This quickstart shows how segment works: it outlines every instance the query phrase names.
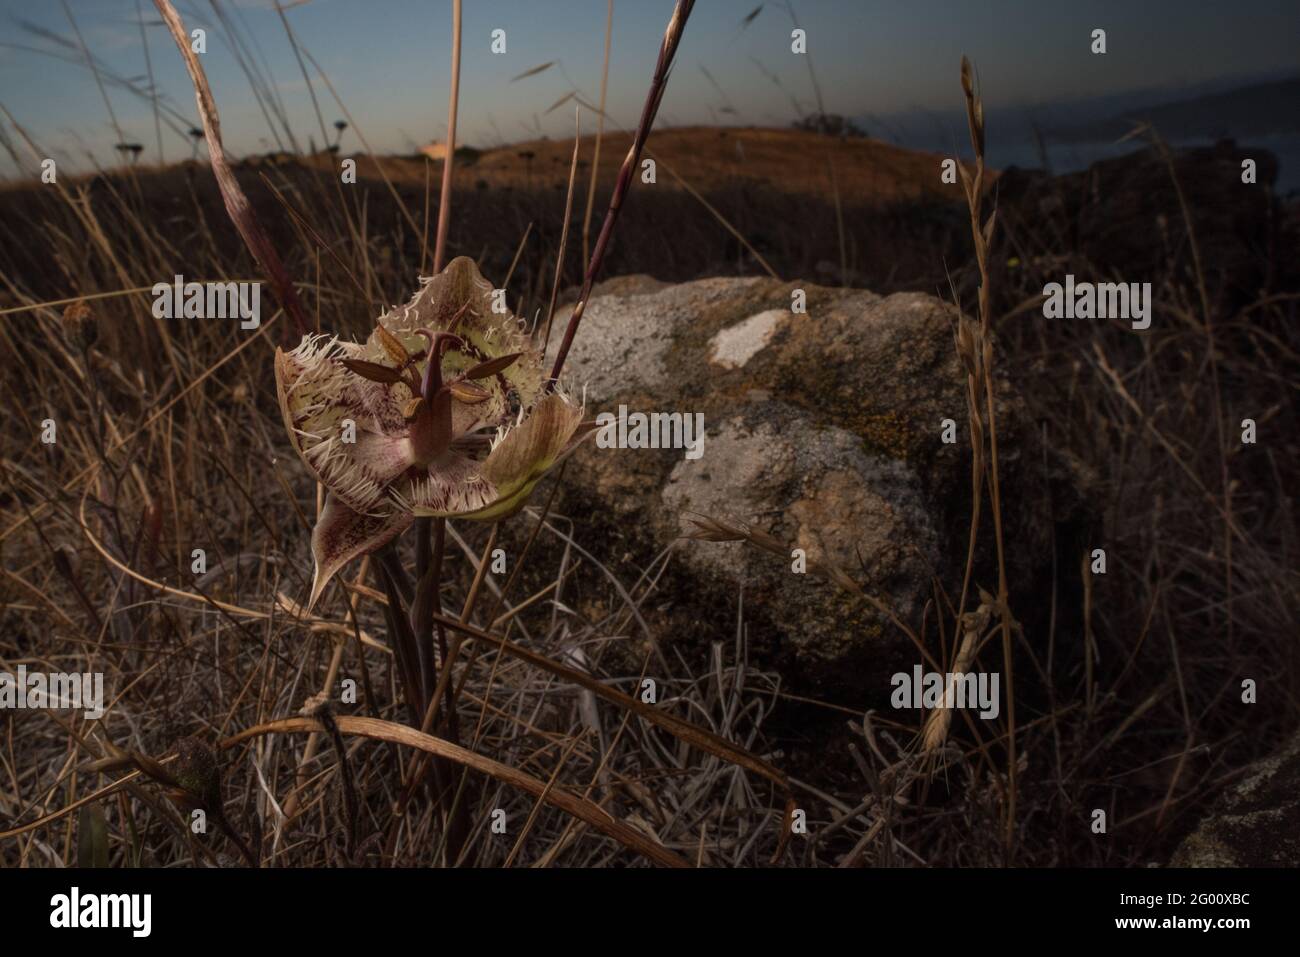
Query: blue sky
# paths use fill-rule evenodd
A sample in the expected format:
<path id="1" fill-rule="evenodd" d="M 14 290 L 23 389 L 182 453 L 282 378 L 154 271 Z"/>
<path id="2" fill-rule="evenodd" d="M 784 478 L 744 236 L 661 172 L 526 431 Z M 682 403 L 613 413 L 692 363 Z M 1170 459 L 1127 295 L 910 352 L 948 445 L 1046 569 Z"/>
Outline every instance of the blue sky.
<path id="1" fill-rule="evenodd" d="M 964 52 L 976 63 L 990 109 L 1157 87 L 1177 91 L 1223 77 L 1300 72 L 1300 3 L 1295 0 L 979 0 L 794 0 L 829 111 L 856 116 L 959 107 L 957 63 Z M 285 11 L 298 39 L 315 56 L 375 149 L 392 152 L 445 135 L 451 0 L 312 0 Z M 466 0 L 460 139 L 479 146 L 530 138 L 538 126 L 552 137 L 572 134 L 572 105 L 540 115 L 575 86 L 594 101 L 599 88 L 606 0 Z M 807 110 L 815 104 L 805 60 L 790 52 L 791 19 L 782 2 L 769 2 L 743 32 L 739 22 L 760 0 L 698 0 L 660 116 L 668 123 L 786 124 L 794 115 L 789 93 Z M 87 150 L 108 164 L 116 137 L 94 78 L 84 67 L 15 46 L 78 54 L 21 26 L 22 20 L 72 41 L 74 36 L 61 0 L 0 0 L 0 101 L 48 152 L 84 163 Z M 609 111 L 616 122 L 630 128 L 636 120 L 672 0 L 615 0 Z M 274 80 L 294 130 L 303 142 L 319 130 L 304 83 L 272 0 L 220 0 Z M 227 145 L 238 154 L 274 148 L 271 132 L 221 29 L 212 28 L 203 62 L 217 94 Z M 67 0 L 90 50 L 116 75 L 142 78 L 146 71 L 135 0 Z M 145 27 L 158 86 L 177 111 L 195 120 L 192 94 L 175 45 L 160 24 Z M 126 138 L 146 144 L 146 159 L 156 155 L 152 109 L 130 93 L 110 86 L 107 93 Z M 178 5 L 189 28 L 217 22 L 208 0 L 188 0 Z M 309 65 L 327 125 L 341 114 Z M 164 130 L 164 147 L 169 160 L 190 155 L 186 142 Z M 1089 33 L 1098 26 L 1107 30 L 1107 55 L 1089 53 Z M 510 77 L 552 59 L 562 65 L 512 84 Z M 507 53 L 489 52 L 491 30 L 506 30 Z M 151 0 L 138 0 L 147 22 L 159 21 Z M 766 78 L 754 61 L 780 79 L 786 94 Z M 343 148 L 359 148 L 350 132 Z"/>

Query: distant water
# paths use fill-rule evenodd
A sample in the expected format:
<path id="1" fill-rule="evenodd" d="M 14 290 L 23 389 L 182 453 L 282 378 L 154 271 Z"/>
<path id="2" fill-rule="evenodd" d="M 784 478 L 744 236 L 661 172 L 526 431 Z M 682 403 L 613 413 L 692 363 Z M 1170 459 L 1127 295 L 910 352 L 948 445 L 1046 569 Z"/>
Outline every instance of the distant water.
<path id="1" fill-rule="evenodd" d="M 1147 143 L 1136 139 L 1124 143 L 1104 142 L 1045 142 L 1044 147 L 1052 173 L 1063 173 L 1079 171 L 1098 161 L 1118 157 L 1144 149 Z M 1278 178 L 1274 188 L 1279 195 L 1300 194 L 1300 132 L 1243 138 L 1237 142 L 1241 147 L 1267 149 L 1277 157 L 1279 164 Z M 1023 168 L 1042 168 L 1042 159 L 1038 146 L 1032 140 L 995 142 L 991 138 L 988 144 L 988 165 L 1001 169 L 1014 165 Z M 1189 148 L 1213 145 L 1211 139 L 1171 141 L 1171 147 Z"/>

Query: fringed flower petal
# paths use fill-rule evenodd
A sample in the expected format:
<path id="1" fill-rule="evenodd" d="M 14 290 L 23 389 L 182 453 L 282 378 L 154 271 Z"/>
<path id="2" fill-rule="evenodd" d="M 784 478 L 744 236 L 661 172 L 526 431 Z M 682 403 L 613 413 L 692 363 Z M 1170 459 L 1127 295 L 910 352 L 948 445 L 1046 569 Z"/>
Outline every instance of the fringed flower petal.
<path id="1" fill-rule="evenodd" d="M 442 366 L 449 379 L 485 361 L 514 353 L 522 353 L 518 360 L 490 380 L 479 384 L 492 387 L 492 396 L 474 409 L 484 422 L 508 419 L 540 398 L 545 382 L 541 352 L 532 347 L 529 338 L 512 313 L 493 310 L 499 299 L 491 283 L 482 276 L 472 258 L 458 256 L 438 274 L 423 281 L 422 289 L 405 305 L 396 307 L 380 317 L 379 323 L 413 354 L 425 347 L 418 329 L 453 332 L 467 342 L 467 351 L 450 353 Z M 373 353 L 376 336 L 372 336 L 366 350 Z"/>
<path id="2" fill-rule="evenodd" d="M 406 386 L 391 386 L 371 381 L 348 370 L 339 360 L 360 348 L 321 337 L 308 337 L 293 352 L 276 351 L 275 368 L 280 408 L 294 448 L 319 481 L 356 511 L 369 511 L 386 500 L 385 488 L 411 464 L 409 444 L 396 390 Z M 349 419 L 354 425 L 354 436 L 344 430 Z"/>
<path id="3" fill-rule="evenodd" d="M 523 506 L 542 477 L 575 450 L 583 438 L 593 431 L 583 425 L 582 410 L 557 392 L 544 397 L 526 416 L 521 424 L 503 435 L 482 465 L 482 475 L 495 489 L 496 499 L 483 508 L 469 513 L 462 513 L 459 517 L 482 521 L 495 521 L 509 516 Z"/>
<path id="4" fill-rule="evenodd" d="M 403 490 L 394 492 L 395 497 L 399 495 L 403 505 L 422 517 L 458 517 L 479 510 L 493 502 L 497 496 L 496 487 L 482 476 L 482 464 L 455 452 L 447 452 L 419 476 L 411 479 Z"/>
<path id="5" fill-rule="evenodd" d="M 521 323 L 504 308 L 504 295 L 484 279 L 471 259 L 460 257 L 427 281 L 410 301 L 383 314 L 365 344 L 310 334 L 291 352 L 276 351 L 275 367 L 279 405 L 293 448 L 327 491 L 325 507 L 312 536 L 316 570 L 311 599 L 314 604 L 328 580 L 347 562 L 386 544 L 408 527 L 417 515 L 494 521 L 518 511 L 542 476 L 574 449 L 584 433 L 581 408 L 559 393 L 546 395 L 542 353 L 533 347 Z"/>

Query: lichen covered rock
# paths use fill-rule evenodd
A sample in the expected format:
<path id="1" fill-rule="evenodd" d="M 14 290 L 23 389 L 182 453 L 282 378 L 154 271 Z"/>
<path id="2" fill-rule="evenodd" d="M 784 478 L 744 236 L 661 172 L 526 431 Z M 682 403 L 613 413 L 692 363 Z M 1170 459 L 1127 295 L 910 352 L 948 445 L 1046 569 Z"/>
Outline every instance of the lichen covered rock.
<path id="1" fill-rule="evenodd" d="M 1300 735 L 1296 735 L 1279 752 L 1255 764 L 1247 777 L 1225 794 L 1193 833 L 1182 842 L 1171 860 L 1171 867 L 1300 867 Z"/>
<path id="2" fill-rule="evenodd" d="M 565 370 L 569 390 L 586 390 L 588 413 L 703 413 L 705 435 L 697 456 L 672 448 L 607 448 L 598 441 L 578 451 L 565 479 L 567 512 L 594 526 L 608 553 L 643 568 L 664 548 L 676 542 L 679 571 L 670 599 L 684 608 L 674 638 L 715 631 L 720 612 L 733 615 L 742 585 L 756 659 L 779 668 L 794 685 L 850 697 L 887 688 L 883 677 L 916 653 L 905 633 L 860 599 L 814 575 L 797 573 L 797 555 L 776 556 L 741 543 L 680 541 L 692 513 L 746 522 L 813 558 L 839 567 L 915 627 L 933 594 L 936 574 L 949 583 L 964 563 L 971 482 L 964 372 L 955 357 L 952 308 L 933 296 L 911 292 L 891 296 L 758 278 L 717 278 L 670 286 L 623 277 L 614 292 L 592 296 Z M 1043 472 L 1041 454 L 1025 455 L 1023 416 L 1010 385 L 996 379 L 1004 495 Z M 1020 542 L 1017 560 L 1041 564 L 1049 524 L 1016 505 L 1034 542 Z M 945 418 L 956 422 L 957 442 L 942 442 Z"/>

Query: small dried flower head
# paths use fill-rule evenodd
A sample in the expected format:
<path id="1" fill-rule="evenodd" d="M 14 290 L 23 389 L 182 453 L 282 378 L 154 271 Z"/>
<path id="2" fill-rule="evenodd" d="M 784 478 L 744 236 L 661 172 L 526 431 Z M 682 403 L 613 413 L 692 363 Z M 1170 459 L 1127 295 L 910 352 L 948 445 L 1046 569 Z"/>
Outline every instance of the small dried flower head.
<path id="1" fill-rule="evenodd" d="M 84 348 L 89 348 L 96 340 L 98 336 L 98 329 L 91 311 L 85 300 L 77 300 L 66 306 L 63 311 L 62 316 L 68 339 L 76 342 Z"/>
<path id="2" fill-rule="evenodd" d="M 460 256 L 425 284 L 410 302 L 383 315 L 365 344 L 309 334 L 293 352 L 277 351 L 275 366 L 280 407 L 292 445 L 329 494 L 312 538 L 316 569 L 311 598 L 313 605 L 327 581 L 348 561 L 392 541 L 418 516 L 453 517 L 495 522 L 520 509 L 543 474 L 564 458 L 591 429 L 582 422 L 582 409 L 559 391 L 546 393 L 541 354 L 531 346 L 514 315 L 493 311 L 493 289 L 471 260 Z M 353 442 L 343 425 L 349 420 L 356 426 Z"/>
<path id="3" fill-rule="evenodd" d="M 171 775 L 192 803 L 196 806 L 219 810 L 222 804 L 221 795 L 220 770 L 214 750 L 200 738 L 188 736 L 178 740 L 175 745 L 177 757 L 170 769 Z"/>

